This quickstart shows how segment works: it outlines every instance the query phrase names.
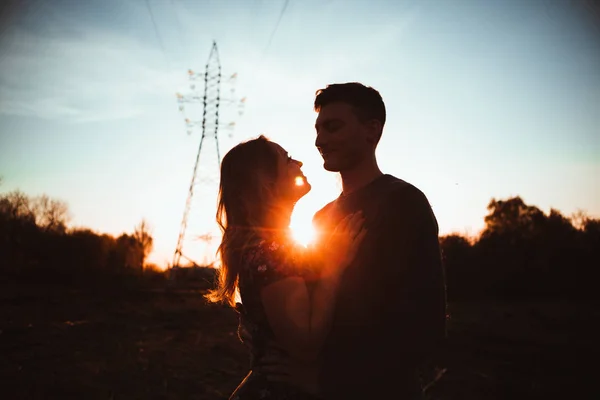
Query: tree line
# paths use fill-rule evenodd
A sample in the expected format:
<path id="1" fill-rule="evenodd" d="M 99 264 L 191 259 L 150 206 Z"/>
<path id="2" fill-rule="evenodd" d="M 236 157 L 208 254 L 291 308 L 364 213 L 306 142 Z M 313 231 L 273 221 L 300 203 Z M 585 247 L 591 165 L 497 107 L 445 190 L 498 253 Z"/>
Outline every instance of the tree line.
<path id="1" fill-rule="evenodd" d="M 568 218 L 553 208 L 547 213 L 534 206 L 526 204 L 519 196 L 501 200 L 492 199 L 488 205 L 484 228 L 477 238 L 454 234 L 439 237 L 445 268 L 449 301 L 464 301 L 492 299 L 515 300 L 548 298 L 598 302 L 594 290 L 600 277 L 598 260 L 600 256 L 600 219 L 589 217 L 580 212 Z M 130 234 L 124 233 L 117 237 L 83 228 L 68 228 L 70 217 L 66 203 L 46 196 L 29 197 L 18 190 L 0 195 L 0 274 L 29 280 L 72 282 L 95 281 L 102 277 L 142 275 L 146 257 L 152 249 L 153 238 L 148 223 L 143 219 Z"/>
<path id="2" fill-rule="evenodd" d="M 98 233 L 86 228 L 68 228 L 70 217 L 67 204 L 60 200 L 50 198 L 45 195 L 31 197 L 17 190 L 4 194 L 0 194 L 0 272 L 5 276 L 43 282 L 59 281 L 63 283 L 88 281 L 93 282 L 103 277 L 128 276 L 140 275 L 143 271 L 146 257 L 152 249 L 153 241 L 150 227 L 144 219 L 136 226 L 132 234 L 124 233 L 116 237 L 111 235 Z"/>
<path id="3" fill-rule="evenodd" d="M 547 214 L 534 206 L 526 204 L 519 196 L 503 200 L 492 199 L 488 205 L 484 228 L 477 238 L 470 238 L 456 234 L 448 235 L 440 238 L 446 273 L 448 296 L 449 300 L 508 299 L 520 300 L 549 298 L 591 302 L 598 302 L 595 292 L 600 276 L 598 259 L 600 255 L 600 219 L 591 218 L 580 212 L 568 218 L 553 208 Z"/>

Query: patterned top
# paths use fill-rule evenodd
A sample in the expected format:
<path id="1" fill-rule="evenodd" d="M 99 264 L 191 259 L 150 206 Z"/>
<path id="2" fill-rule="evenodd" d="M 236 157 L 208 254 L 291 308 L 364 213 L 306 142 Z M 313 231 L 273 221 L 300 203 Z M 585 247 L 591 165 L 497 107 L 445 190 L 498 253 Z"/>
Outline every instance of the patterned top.
<path id="1" fill-rule="evenodd" d="M 269 381 L 257 367 L 267 352 L 279 351 L 266 345 L 275 338 L 268 321 L 261 299 L 261 290 L 265 287 L 280 280 L 290 277 L 303 277 L 309 285 L 316 276 L 310 267 L 306 250 L 290 241 L 284 240 L 272 239 L 265 240 L 245 250 L 241 260 L 242 266 L 239 278 L 239 290 L 243 305 L 239 302 L 236 307 L 240 316 L 238 335 L 243 342 L 249 347 L 251 355 L 251 370 L 231 396 L 230 400 L 319 400 L 320 398 L 286 383 Z M 243 334 L 244 329 L 248 332 L 249 337 Z"/>
<path id="2" fill-rule="evenodd" d="M 251 337 L 251 343 L 246 342 L 251 351 L 251 363 L 252 367 L 264 354 L 267 342 L 274 339 L 274 334 L 269 324 L 261 299 L 261 290 L 271 284 L 288 277 L 301 277 L 310 282 L 313 278 L 306 251 L 303 247 L 296 245 L 291 242 L 280 240 L 263 240 L 245 251 L 241 259 L 242 266 L 239 278 L 239 289 L 243 305 L 238 303 L 237 309 L 240 314 L 242 324 L 248 331 Z M 243 342 L 245 338 L 240 335 L 240 338 Z"/>

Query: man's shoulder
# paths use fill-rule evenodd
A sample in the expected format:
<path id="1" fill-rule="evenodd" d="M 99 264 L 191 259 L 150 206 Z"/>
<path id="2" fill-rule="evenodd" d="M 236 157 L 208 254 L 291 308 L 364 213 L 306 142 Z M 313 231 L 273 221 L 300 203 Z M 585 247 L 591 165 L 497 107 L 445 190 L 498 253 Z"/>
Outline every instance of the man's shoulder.
<path id="1" fill-rule="evenodd" d="M 388 193 L 386 197 L 386 205 L 388 210 L 393 210 L 399 216 L 401 220 L 411 220 L 416 221 L 420 224 L 426 222 L 430 222 L 435 227 L 436 235 L 439 229 L 436 218 L 428 198 L 423 191 L 414 185 L 399 178 L 391 177 L 389 184 Z"/>
<path id="2" fill-rule="evenodd" d="M 386 178 L 384 190 L 386 198 L 393 203 L 399 202 L 429 202 L 423 191 L 413 184 L 391 175 L 387 175 Z"/>
<path id="3" fill-rule="evenodd" d="M 329 213 L 334 207 L 336 200 L 333 200 L 320 209 L 315 213 L 313 217 L 313 221 L 317 221 Z"/>

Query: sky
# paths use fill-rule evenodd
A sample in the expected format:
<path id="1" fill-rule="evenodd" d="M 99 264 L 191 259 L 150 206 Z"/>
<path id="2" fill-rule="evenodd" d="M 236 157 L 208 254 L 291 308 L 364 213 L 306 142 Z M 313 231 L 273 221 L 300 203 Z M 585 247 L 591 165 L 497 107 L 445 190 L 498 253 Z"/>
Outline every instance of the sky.
<path id="1" fill-rule="evenodd" d="M 600 218 L 600 8 L 591 0 L 561 0 L 449 1 L 435 0 L 362 1 L 263 0 L 233 1 L 152 0 L 10 1 L 2 6 L 0 44 L 0 194 L 18 189 L 32 196 L 45 194 L 68 202 L 72 227 L 85 227 L 108 234 L 130 233 L 143 218 L 152 226 L 155 244 L 149 260 L 163 267 L 172 262 L 202 131 L 197 124 L 188 135 L 184 120 L 200 121 L 203 106 L 186 102 L 182 113 L 174 93 L 188 94 L 205 89 L 201 80 L 191 89 L 187 70 L 203 73 L 214 40 L 217 44 L 222 73 L 219 136 L 221 156 L 236 143 L 264 134 L 287 149 L 292 156 L 304 162 L 303 169 L 314 189 L 297 204 L 291 226 L 301 235 L 309 231 L 312 214 L 341 193 L 338 175 L 323 170 L 321 157 L 314 146 L 316 114 L 312 108 L 315 91 L 331 83 L 357 81 L 377 89 L 385 101 L 388 117 L 377 155 L 381 170 L 414 184 L 426 194 L 437 217 L 441 233 L 476 235 L 483 227 L 488 201 L 517 195 L 546 212 L 554 208 L 568 215 L 580 210 Z M 200 263 L 210 260 L 219 240 L 206 240 L 214 225 L 218 164 L 213 133 L 209 128 L 203 144 L 182 253 Z"/>

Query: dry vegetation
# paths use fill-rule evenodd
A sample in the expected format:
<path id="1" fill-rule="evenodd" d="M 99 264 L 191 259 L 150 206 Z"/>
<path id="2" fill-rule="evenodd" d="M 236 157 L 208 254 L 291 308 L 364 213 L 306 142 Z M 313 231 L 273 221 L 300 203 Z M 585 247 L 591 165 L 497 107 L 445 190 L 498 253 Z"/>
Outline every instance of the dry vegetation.
<path id="1" fill-rule="evenodd" d="M 237 316 L 233 310 L 204 303 L 199 290 L 169 290 L 162 284 L 106 292 L 21 284 L 2 287 L 1 301 L 0 344 L 3 356 L 0 361 L 4 395 L 11 399 L 57 398 L 116 399 L 225 399 L 247 372 L 248 358 L 245 349 L 236 337 Z M 446 373 L 428 393 L 430 399 L 521 399 L 544 398 L 583 398 L 592 394 L 585 359 L 598 350 L 597 334 L 588 322 L 599 317 L 599 312 L 558 303 L 521 304 L 451 304 L 450 350 L 446 358 Z"/>
<path id="2" fill-rule="evenodd" d="M 2 290 L 0 340 L 3 356 L 0 360 L 0 372 L 3 377 L 3 393 L 12 399 L 52 398 L 121 399 L 222 399 L 234 388 L 247 367 L 247 357 L 244 349 L 235 336 L 236 314 L 231 310 L 205 304 L 197 290 L 168 291 L 159 288 L 104 292 L 42 287 L 21 287 L 17 290 Z"/>

